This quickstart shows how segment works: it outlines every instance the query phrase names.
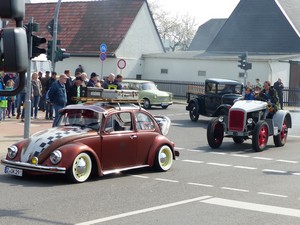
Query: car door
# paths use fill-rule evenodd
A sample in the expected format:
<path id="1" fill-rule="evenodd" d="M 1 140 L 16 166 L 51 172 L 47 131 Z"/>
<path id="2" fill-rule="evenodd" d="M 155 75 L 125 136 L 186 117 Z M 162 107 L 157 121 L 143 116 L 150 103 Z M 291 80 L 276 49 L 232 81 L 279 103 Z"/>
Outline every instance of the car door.
<path id="1" fill-rule="evenodd" d="M 205 106 L 206 114 L 209 115 L 213 114 L 217 108 L 220 104 L 221 100 L 221 94 L 220 96 L 217 92 L 218 88 L 217 83 L 214 83 L 214 82 L 210 84 L 211 88 L 208 92 L 208 90 L 206 91 L 205 100 Z"/>
<path id="2" fill-rule="evenodd" d="M 101 157 L 102 169 L 107 171 L 108 170 L 120 169 L 137 165 L 136 164 L 137 136 L 133 128 L 132 121 L 132 117 L 130 112 L 119 112 L 110 115 L 105 119 L 104 124 L 104 129 L 101 136 L 102 140 L 102 148 Z"/>

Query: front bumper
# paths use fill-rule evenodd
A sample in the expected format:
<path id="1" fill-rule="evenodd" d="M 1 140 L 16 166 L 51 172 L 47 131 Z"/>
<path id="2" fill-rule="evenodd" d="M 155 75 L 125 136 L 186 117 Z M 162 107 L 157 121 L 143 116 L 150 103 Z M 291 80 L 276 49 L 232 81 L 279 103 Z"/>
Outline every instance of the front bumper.
<path id="1" fill-rule="evenodd" d="M 5 159 L 1 159 L 1 164 L 5 165 L 6 166 L 18 169 L 23 169 L 23 170 L 39 172 L 45 173 L 64 174 L 66 173 L 66 168 L 62 167 L 47 166 L 37 165 L 16 161 L 12 161 Z"/>

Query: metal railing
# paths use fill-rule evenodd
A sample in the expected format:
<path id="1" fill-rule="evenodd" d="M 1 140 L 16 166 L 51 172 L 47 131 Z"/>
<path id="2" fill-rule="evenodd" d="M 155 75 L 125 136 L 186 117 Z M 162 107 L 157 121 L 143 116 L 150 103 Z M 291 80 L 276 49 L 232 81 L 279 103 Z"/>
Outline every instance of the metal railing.
<path id="1" fill-rule="evenodd" d="M 206 83 L 202 82 L 194 82 L 174 81 L 154 80 L 151 81 L 155 82 L 159 90 L 166 91 L 173 93 L 174 98 L 183 99 L 187 98 L 186 97 L 186 93 L 188 89 L 188 85 L 199 85 L 204 87 Z M 284 106 L 300 106 L 300 89 L 293 89 L 285 88 L 283 91 L 283 102 Z"/>

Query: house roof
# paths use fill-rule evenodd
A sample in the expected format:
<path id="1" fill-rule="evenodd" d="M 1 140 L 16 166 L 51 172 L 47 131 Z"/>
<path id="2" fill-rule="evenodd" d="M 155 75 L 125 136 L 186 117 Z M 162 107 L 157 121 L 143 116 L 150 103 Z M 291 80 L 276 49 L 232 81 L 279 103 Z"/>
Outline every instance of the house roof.
<path id="1" fill-rule="evenodd" d="M 60 47 L 65 48 L 73 56 L 92 56 L 99 55 L 100 51 L 100 44 L 104 42 L 107 46 L 107 55 L 113 56 L 127 33 L 142 6 L 146 0 L 98 0 L 94 1 L 70 2 L 62 2 L 60 7 L 58 23 L 61 28 L 61 32 L 58 32 L 57 39 L 60 40 Z M 35 4 L 26 4 L 26 18 L 24 19 L 24 23 L 28 23 L 30 17 L 33 17 L 35 22 L 40 23 L 40 30 L 36 33 L 40 36 L 44 37 L 48 40 L 53 39 L 47 29 L 47 25 L 53 20 L 56 6 L 56 3 L 37 3 Z"/>
<path id="2" fill-rule="evenodd" d="M 189 47 L 188 51 L 201 50 L 206 50 L 211 43 L 214 39 L 226 21 L 228 19 L 211 19 L 199 27 L 196 34 Z"/>
<path id="3" fill-rule="evenodd" d="M 264 54 L 268 53 L 273 54 L 291 54 L 300 52 L 300 40 L 299 36 L 300 24 L 300 9 L 299 0 L 240 0 L 239 3 L 218 33 L 207 49 L 208 52 L 233 52 L 238 53 L 247 51 L 251 54 Z M 200 36 L 195 38 L 200 40 Z"/>

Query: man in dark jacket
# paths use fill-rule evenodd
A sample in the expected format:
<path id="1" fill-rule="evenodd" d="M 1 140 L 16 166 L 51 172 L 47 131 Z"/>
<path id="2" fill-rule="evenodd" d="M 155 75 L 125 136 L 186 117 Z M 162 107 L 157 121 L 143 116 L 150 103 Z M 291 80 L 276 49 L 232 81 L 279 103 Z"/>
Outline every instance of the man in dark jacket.
<path id="1" fill-rule="evenodd" d="M 283 92 L 284 86 L 281 79 L 279 77 L 278 80 L 274 83 L 273 87 L 274 85 L 274 88 L 277 92 L 279 98 L 280 108 L 283 109 Z"/>
<path id="2" fill-rule="evenodd" d="M 51 77 L 47 80 L 45 90 L 45 104 L 46 102 L 45 107 L 46 112 L 45 115 L 45 119 L 46 119 L 49 120 L 47 119 L 53 120 L 53 107 L 51 103 L 50 105 L 48 94 L 48 92 L 52 85 L 56 80 L 56 77 L 57 73 L 53 71 L 52 73 L 51 71 Z"/>
<path id="3" fill-rule="evenodd" d="M 61 74 L 58 80 L 53 83 L 49 91 L 48 96 L 51 104 L 53 104 L 53 106 L 55 113 L 55 118 L 53 122 L 53 127 L 57 125 L 56 124 L 59 118 L 59 110 L 65 107 L 67 102 L 67 97 L 65 84 L 68 78 L 65 74 Z"/>
<path id="4" fill-rule="evenodd" d="M 259 100 L 265 101 L 269 103 L 270 107 L 272 104 L 272 113 L 275 113 L 279 108 L 279 101 L 277 93 L 277 91 L 272 87 L 270 82 L 269 81 L 265 81 L 263 85 L 263 90 L 260 92 L 258 97 L 256 98 Z"/>
<path id="5" fill-rule="evenodd" d="M 78 104 L 83 102 L 80 101 L 73 98 L 76 97 L 86 97 L 87 91 L 86 93 L 86 88 L 85 88 L 82 86 L 83 80 L 81 76 L 79 76 L 75 78 L 75 82 L 74 85 L 71 86 L 67 95 L 68 98 L 67 105 L 74 104 Z"/>

